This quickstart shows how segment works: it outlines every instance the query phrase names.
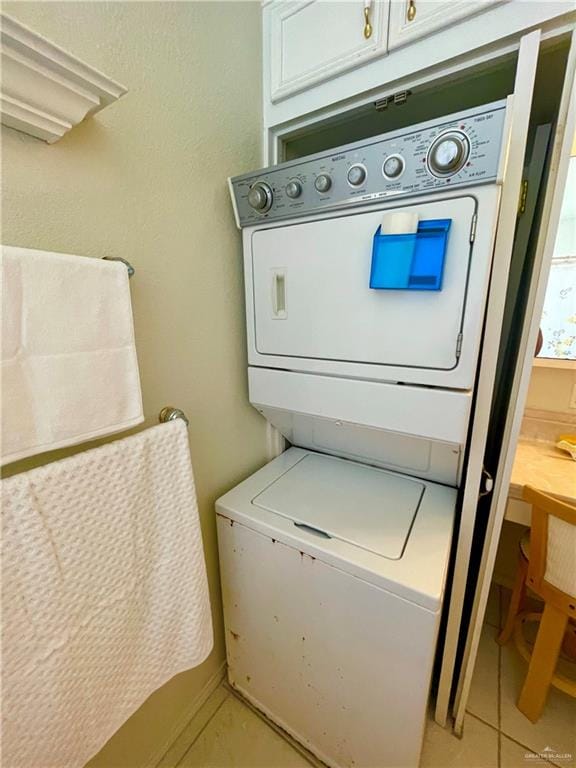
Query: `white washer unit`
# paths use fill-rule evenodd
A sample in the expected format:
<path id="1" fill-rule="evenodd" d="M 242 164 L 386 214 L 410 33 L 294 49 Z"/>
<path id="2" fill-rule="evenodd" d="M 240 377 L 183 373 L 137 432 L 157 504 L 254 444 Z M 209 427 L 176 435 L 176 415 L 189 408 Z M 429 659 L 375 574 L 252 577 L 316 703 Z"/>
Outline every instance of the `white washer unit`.
<path id="1" fill-rule="evenodd" d="M 452 530 L 456 490 L 335 457 L 292 448 L 217 501 L 217 516 L 229 680 L 244 696 L 329 766 L 367 768 L 418 766 Z"/>
<path id="2" fill-rule="evenodd" d="M 504 137 L 506 102 L 500 102 L 230 180 L 237 221 L 243 227 L 250 402 L 295 445 L 216 502 L 230 683 L 331 767 L 377 768 L 418 765 L 448 561 L 488 287 L 506 141 Z M 380 229 L 384 214 L 399 213 L 392 221 L 418 220 L 418 231 L 399 235 Z"/>

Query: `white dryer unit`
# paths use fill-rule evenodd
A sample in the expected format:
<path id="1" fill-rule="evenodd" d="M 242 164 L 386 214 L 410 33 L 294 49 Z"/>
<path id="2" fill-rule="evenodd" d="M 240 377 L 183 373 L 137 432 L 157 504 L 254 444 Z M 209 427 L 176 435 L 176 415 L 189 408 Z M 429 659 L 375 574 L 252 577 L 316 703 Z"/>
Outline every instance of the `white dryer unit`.
<path id="1" fill-rule="evenodd" d="M 450 551 L 451 539 L 483 326 L 506 145 L 505 127 L 506 102 L 499 102 L 230 180 L 237 221 L 243 230 L 250 401 L 294 446 L 216 502 L 230 683 L 327 764 L 336 768 L 381 768 L 418 765 Z"/>
<path id="2" fill-rule="evenodd" d="M 484 317 L 506 148 L 503 138 L 507 102 L 502 101 L 230 180 L 237 221 L 243 229 L 250 400 L 293 444 L 371 463 L 453 485 L 459 485 Z M 415 247 L 409 254 L 416 272 L 403 287 L 375 286 L 372 281 L 376 255 L 386 264 L 401 261 L 412 236 Z M 436 223 L 446 226 L 439 281 L 418 262 L 432 241 L 428 227 Z M 419 221 L 416 235 L 381 235 L 380 224 L 389 216 Z"/>

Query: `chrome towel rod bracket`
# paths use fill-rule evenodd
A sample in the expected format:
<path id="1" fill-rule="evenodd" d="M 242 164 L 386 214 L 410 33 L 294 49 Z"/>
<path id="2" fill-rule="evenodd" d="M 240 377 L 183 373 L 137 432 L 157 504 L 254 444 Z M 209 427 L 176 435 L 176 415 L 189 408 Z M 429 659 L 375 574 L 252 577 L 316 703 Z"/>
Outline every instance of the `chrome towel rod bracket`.
<path id="1" fill-rule="evenodd" d="M 125 259 L 121 257 L 104 256 L 103 259 L 105 260 L 121 262 L 126 266 L 128 273 L 130 279 L 135 273 L 135 268 Z"/>
<path id="2" fill-rule="evenodd" d="M 190 422 L 184 412 L 180 409 L 170 406 L 166 406 L 160 411 L 158 419 L 160 423 L 165 423 L 177 419 L 182 419 L 188 427 Z"/>

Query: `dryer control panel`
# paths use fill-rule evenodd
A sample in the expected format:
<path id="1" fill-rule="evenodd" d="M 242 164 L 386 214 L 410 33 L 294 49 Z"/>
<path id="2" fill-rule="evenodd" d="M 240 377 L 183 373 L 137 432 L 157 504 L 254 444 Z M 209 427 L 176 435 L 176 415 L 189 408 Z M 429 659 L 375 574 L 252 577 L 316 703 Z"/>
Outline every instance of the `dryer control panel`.
<path id="1" fill-rule="evenodd" d="M 238 227 L 249 226 L 264 222 L 298 217 L 335 209 L 370 204 L 389 197 L 422 195 L 458 187 L 497 182 L 501 153 L 506 104 L 505 100 L 351 144 L 342 147 L 229 179 Z"/>

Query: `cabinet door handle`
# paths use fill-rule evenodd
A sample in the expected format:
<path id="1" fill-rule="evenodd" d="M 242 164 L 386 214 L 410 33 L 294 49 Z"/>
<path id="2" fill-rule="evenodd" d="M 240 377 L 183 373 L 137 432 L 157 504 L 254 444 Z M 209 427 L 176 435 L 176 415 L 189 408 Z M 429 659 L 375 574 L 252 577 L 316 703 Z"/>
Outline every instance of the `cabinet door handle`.
<path id="1" fill-rule="evenodd" d="M 363 14 L 364 12 L 364 27 L 363 32 L 365 39 L 369 39 L 372 35 L 373 29 L 370 19 L 371 4 L 371 0 L 365 0 Z"/>
<path id="2" fill-rule="evenodd" d="M 409 22 L 413 21 L 416 16 L 416 7 L 415 0 L 409 0 L 407 12 L 407 19 Z"/>

